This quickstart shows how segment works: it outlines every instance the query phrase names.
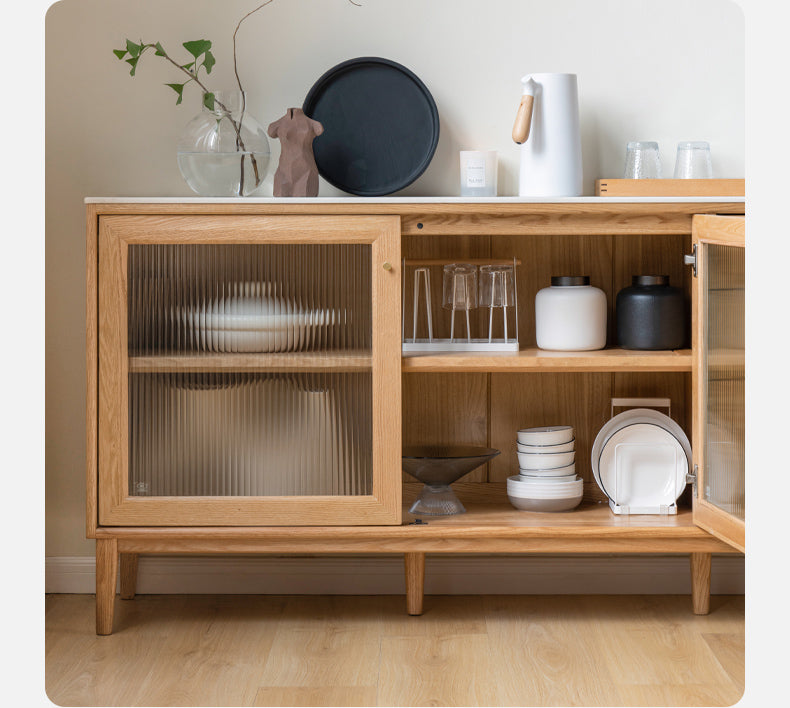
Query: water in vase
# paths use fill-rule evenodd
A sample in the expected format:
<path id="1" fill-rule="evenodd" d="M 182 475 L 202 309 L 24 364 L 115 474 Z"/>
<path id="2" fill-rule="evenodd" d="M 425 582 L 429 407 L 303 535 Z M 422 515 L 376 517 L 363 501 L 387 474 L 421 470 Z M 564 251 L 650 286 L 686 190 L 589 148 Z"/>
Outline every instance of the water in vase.
<path id="1" fill-rule="evenodd" d="M 243 152 L 183 152 L 179 151 L 177 155 L 179 169 L 190 188 L 201 196 L 228 197 L 250 196 L 260 192 L 268 167 L 270 155 L 264 152 L 259 153 Z"/>

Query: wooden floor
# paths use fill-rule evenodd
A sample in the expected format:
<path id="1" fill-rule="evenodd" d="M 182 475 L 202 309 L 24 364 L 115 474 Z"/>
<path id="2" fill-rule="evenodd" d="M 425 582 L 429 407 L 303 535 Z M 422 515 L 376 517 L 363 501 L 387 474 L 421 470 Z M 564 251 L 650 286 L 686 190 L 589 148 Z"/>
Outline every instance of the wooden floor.
<path id="1" fill-rule="evenodd" d="M 736 702 L 744 691 L 744 600 L 742 596 L 712 596 L 710 616 L 694 616 L 687 596 L 427 596 L 423 617 L 406 616 L 404 597 L 256 596 L 142 596 L 117 603 L 114 635 L 98 637 L 94 634 L 94 601 L 89 595 L 48 595 L 46 619 L 46 691 L 52 702 L 67 706 L 395 706 L 727 706 Z"/>

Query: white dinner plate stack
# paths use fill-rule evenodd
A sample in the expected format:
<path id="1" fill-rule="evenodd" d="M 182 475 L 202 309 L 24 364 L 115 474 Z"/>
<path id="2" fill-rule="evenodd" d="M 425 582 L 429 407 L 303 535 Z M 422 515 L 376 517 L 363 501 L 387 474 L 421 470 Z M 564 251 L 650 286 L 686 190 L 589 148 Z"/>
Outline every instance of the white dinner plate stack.
<path id="1" fill-rule="evenodd" d="M 600 430 L 592 446 L 591 461 L 593 476 L 597 484 L 610 500 L 610 507 L 615 514 L 677 514 L 676 501 L 686 487 L 686 478 L 691 462 L 691 447 L 688 438 L 678 424 L 666 415 L 653 409 L 635 408 L 612 417 Z"/>
<path id="2" fill-rule="evenodd" d="M 583 481 L 575 474 L 575 441 L 573 426 L 552 426 L 520 430 L 517 434 L 517 452 L 520 474 L 507 479 L 507 496 L 516 509 L 535 511 L 564 511 L 575 508 L 581 501 L 583 494 Z"/>
<path id="3" fill-rule="evenodd" d="M 213 352 L 284 352 L 299 351 L 311 348 L 313 336 L 317 328 L 334 324 L 336 319 L 331 311 L 302 309 L 289 299 L 272 295 L 275 289 L 271 283 L 245 282 L 233 284 L 230 294 L 211 299 L 201 307 L 189 308 L 183 313 L 192 329 L 199 350 Z"/>

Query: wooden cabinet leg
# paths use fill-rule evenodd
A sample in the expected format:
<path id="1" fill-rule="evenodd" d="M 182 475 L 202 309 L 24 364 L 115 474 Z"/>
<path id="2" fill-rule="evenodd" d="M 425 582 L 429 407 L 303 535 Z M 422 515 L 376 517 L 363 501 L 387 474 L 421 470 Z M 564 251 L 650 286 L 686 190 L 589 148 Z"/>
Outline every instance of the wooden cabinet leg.
<path id="1" fill-rule="evenodd" d="M 117 539 L 96 539 L 96 634 L 101 635 L 108 635 L 112 633 L 118 564 Z"/>
<path id="2" fill-rule="evenodd" d="M 129 600 L 134 599 L 136 591 L 137 574 L 138 564 L 138 554 L 134 553 L 119 553 L 120 567 L 120 595 L 122 599 Z"/>
<path id="3" fill-rule="evenodd" d="M 694 614 L 705 615 L 709 613 L 710 609 L 711 556 L 711 553 L 690 553 L 692 600 Z"/>
<path id="4" fill-rule="evenodd" d="M 425 553 L 405 553 L 404 557 L 405 563 L 406 594 L 407 596 L 407 611 L 409 615 L 421 615 L 423 611 L 424 581 L 425 571 Z"/>

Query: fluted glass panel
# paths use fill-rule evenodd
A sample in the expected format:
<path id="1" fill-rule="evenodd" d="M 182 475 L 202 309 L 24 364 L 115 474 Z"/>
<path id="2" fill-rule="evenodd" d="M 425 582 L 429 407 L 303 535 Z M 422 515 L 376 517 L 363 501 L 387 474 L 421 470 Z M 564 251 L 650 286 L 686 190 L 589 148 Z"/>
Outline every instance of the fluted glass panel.
<path id="1" fill-rule="evenodd" d="M 167 352 L 254 353 L 362 349 L 371 347 L 371 300 L 370 245 L 361 244 L 323 245 L 319 244 L 195 245 L 130 245 L 128 259 L 129 281 L 129 345 L 131 354 L 151 354 Z"/>
<path id="2" fill-rule="evenodd" d="M 294 495 L 363 495 L 371 493 L 372 471 L 371 427 L 371 373 L 235 374 L 130 374 L 130 425 L 129 494 L 139 496 L 271 496 Z"/>
<path id="3" fill-rule="evenodd" d="M 704 304 L 707 326 L 704 350 L 707 394 L 705 425 L 705 499 L 742 520 L 745 516 L 745 417 L 744 347 L 745 291 L 744 248 L 710 245 L 706 249 L 707 258 L 705 273 L 709 274 Z"/>
<path id="4" fill-rule="evenodd" d="M 131 245 L 128 252 L 129 430 L 129 494 L 135 496 L 242 496 L 369 495 L 372 490 L 372 371 L 364 362 L 371 349 L 371 249 L 369 245 L 260 244 L 256 245 L 155 245 Z M 299 370 L 306 354 L 326 353 L 328 362 Z M 358 354 L 362 364 L 347 365 L 344 357 Z M 277 366 L 267 369 L 276 354 Z"/>

